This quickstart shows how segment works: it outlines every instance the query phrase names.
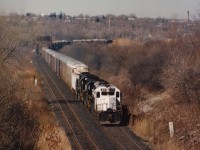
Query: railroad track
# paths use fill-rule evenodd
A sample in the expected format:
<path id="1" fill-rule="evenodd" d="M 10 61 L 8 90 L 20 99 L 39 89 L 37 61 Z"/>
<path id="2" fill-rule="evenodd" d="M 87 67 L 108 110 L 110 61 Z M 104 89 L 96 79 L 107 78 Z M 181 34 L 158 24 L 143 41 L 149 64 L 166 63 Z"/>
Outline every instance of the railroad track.
<path id="1" fill-rule="evenodd" d="M 43 72 L 43 76 L 54 98 L 54 100 L 49 101 L 54 104 L 54 109 L 59 110 L 59 114 L 58 112 L 57 115 L 59 118 L 59 120 L 62 120 L 62 124 L 64 124 L 65 128 L 67 125 L 70 129 L 70 131 L 68 131 L 68 135 L 71 134 L 70 138 L 73 144 L 73 149 L 99 149 L 95 142 L 90 136 L 87 131 L 82 124 L 78 117 L 73 110 L 69 104 L 67 99 L 66 98 L 62 93 L 57 86 L 54 81 L 46 70 L 46 69 L 40 62 L 40 66 L 42 67 Z"/>
<path id="2" fill-rule="evenodd" d="M 36 59 L 38 63 L 41 72 L 43 72 L 43 77 L 47 79 L 48 84 L 51 88 L 51 91 L 53 91 L 53 94 L 56 98 L 56 100 L 53 100 L 54 109 L 59 112 L 62 110 L 62 115 L 58 115 L 58 119 L 66 130 L 67 127 L 66 133 L 69 138 L 71 143 L 72 143 L 73 149 L 79 149 L 79 148 L 88 150 L 89 149 L 118 149 L 110 140 L 103 131 L 100 124 L 99 124 L 97 120 L 95 121 L 79 100 L 74 96 L 64 82 L 63 82 L 53 73 L 52 72 L 49 66 L 41 59 L 37 57 Z M 69 129 L 67 124 L 65 122 L 69 122 L 71 126 L 71 130 Z M 66 120 L 67 117 L 68 121 L 63 122 L 65 121 L 62 120 Z M 60 117 L 65 116 L 65 119 Z M 80 143 L 79 145 L 76 143 Z M 58 106 L 59 103 L 59 108 Z"/>
<path id="3" fill-rule="evenodd" d="M 121 147 L 121 149 L 128 150 L 150 150 L 150 148 L 139 139 L 133 134 L 131 132 L 128 128 L 129 127 L 111 126 L 103 126 L 104 130 L 108 133 L 110 137 L 116 140 L 119 147 Z"/>
<path id="4" fill-rule="evenodd" d="M 51 103 L 52 109 L 56 115 L 56 116 L 60 123 L 64 128 L 67 135 L 69 139 L 73 149 L 113 149 L 140 150 L 144 150 L 148 149 L 147 146 L 142 143 L 138 139 L 135 143 L 135 137 L 128 133 L 126 129 L 129 129 L 126 127 L 113 126 L 107 127 L 102 127 L 99 123 L 95 118 L 97 118 L 94 113 L 91 115 L 82 104 L 71 92 L 64 82 L 59 79 L 51 70 L 49 66 L 41 59 L 39 57 L 35 57 L 39 65 L 40 71 L 43 75 L 43 77 L 46 81 L 50 91 L 49 97 L 49 103 Z"/>

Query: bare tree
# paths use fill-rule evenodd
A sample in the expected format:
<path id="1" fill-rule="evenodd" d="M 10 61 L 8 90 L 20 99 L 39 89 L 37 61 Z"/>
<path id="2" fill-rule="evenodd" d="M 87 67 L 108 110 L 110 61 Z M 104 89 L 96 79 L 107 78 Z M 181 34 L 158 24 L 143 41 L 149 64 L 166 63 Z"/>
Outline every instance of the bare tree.
<path id="1" fill-rule="evenodd" d="M 20 16 L 14 16 L 16 17 L 10 16 L 0 16 L 0 111 L 0 149 L 33 149 L 37 140 L 38 133 L 39 127 L 37 120 L 32 113 L 31 114 L 24 103 L 18 99 L 17 94 L 19 91 L 20 82 L 19 77 L 15 74 L 16 68 L 11 67 L 15 64 L 17 57 L 17 52 L 19 48 L 26 45 L 28 40 L 27 36 L 23 31 L 23 29 L 21 25 L 22 19 Z"/>
<path id="2" fill-rule="evenodd" d="M 19 19 L 18 22 L 20 22 L 21 19 L 16 16 L 15 18 L 7 16 L 0 16 L 0 65 L 2 65 L 6 63 L 11 59 L 9 58 L 13 58 L 16 51 L 22 46 L 27 44 L 29 39 L 30 38 L 26 35 L 28 34 L 23 34 L 22 29 L 24 27 L 20 26 L 20 23 L 18 23 L 17 24 L 15 19 Z"/>

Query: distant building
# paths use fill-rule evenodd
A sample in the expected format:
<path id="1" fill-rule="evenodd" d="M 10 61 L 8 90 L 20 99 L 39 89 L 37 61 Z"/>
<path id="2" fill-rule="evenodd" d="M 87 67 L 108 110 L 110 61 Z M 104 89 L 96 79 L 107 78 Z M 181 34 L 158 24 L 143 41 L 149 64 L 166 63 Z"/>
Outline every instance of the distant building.
<path id="1" fill-rule="evenodd" d="M 43 13 L 39 15 L 42 17 L 44 17 L 46 15 Z"/>
<path id="2" fill-rule="evenodd" d="M 136 19 L 132 18 L 128 18 L 129 21 L 134 21 Z"/>

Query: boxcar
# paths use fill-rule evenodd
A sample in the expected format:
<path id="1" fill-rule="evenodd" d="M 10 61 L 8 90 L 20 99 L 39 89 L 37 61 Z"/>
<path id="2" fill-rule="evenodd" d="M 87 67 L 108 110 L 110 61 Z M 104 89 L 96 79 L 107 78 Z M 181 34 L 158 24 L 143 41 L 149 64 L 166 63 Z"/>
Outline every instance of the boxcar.
<path id="1" fill-rule="evenodd" d="M 88 72 L 88 66 L 81 62 L 69 57 L 55 51 L 53 51 L 47 48 L 42 48 L 42 56 L 45 60 L 50 66 L 55 73 L 66 83 L 67 83 L 68 86 L 75 91 L 76 91 L 76 81 L 78 77 L 79 74 L 83 72 Z"/>

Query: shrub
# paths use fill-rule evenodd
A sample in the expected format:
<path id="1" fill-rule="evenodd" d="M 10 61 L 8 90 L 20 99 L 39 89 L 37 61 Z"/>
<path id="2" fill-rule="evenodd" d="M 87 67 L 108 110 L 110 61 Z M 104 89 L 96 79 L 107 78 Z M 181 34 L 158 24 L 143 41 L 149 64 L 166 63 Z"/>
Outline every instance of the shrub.
<path id="1" fill-rule="evenodd" d="M 156 42 L 150 42 L 145 45 L 144 46 L 143 48 L 138 50 L 134 52 L 129 62 L 128 69 L 131 76 L 131 80 L 134 86 L 135 85 L 141 85 L 141 86 L 150 90 L 159 90 L 163 88 L 163 86 L 161 82 L 160 81 L 160 77 L 162 73 L 162 69 L 166 61 L 168 56 L 166 51 L 165 48 L 163 50 L 164 45 L 163 47 L 164 44 L 158 41 Z"/>
<path id="2" fill-rule="evenodd" d="M 33 115 L 27 109 L 25 105 L 19 102 L 13 102 L 5 108 L 1 107 L 0 118 L 1 125 L 0 126 L 0 144 L 3 148 L 4 149 L 33 149 L 37 141 L 37 139 L 39 131 L 39 126 L 37 121 Z"/>
<path id="3" fill-rule="evenodd" d="M 199 62 L 199 58 L 198 58 L 200 51 L 196 48 L 195 48 L 188 46 L 188 43 L 183 43 L 183 41 L 178 41 L 178 42 L 172 44 L 173 49 L 171 49 L 169 53 L 169 57 L 168 61 L 163 69 L 163 75 L 162 80 L 165 87 L 171 94 L 173 96 L 174 100 L 181 103 L 184 102 L 199 102 L 199 98 L 200 84 L 200 77 Z"/>

